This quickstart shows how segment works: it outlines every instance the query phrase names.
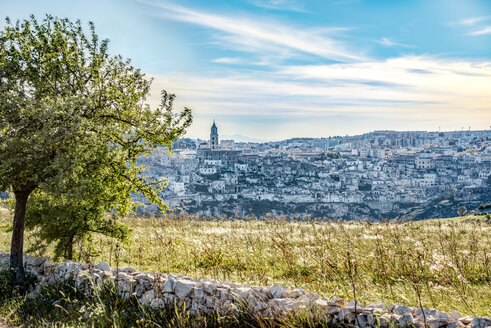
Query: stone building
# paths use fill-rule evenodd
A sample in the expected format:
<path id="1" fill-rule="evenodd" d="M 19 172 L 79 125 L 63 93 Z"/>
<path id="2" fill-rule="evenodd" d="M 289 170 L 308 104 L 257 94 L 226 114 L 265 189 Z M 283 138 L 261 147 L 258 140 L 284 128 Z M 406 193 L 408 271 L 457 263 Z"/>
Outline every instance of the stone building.
<path id="1" fill-rule="evenodd" d="M 224 167 L 233 166 L 237 161 L 238 156 L 242 151 L 226 150 L 220 150 L 219 147 L 218 136 L 218 132 L 217 127 L 214 120 L 211 130 L 210 136 L 209 149 L 197 149 L 197 157 L 200 164 L 206 164 L 211 162 L 209 161 L 219 161 Z"/>

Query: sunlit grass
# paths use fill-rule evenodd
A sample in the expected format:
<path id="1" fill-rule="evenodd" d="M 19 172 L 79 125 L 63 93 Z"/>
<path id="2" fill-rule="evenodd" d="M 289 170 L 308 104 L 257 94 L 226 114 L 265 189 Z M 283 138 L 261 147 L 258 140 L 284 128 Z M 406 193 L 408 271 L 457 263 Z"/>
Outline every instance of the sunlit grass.
<path id="1" fill-rule="evenodd" d="M 280 219 L 256 220 L 207 220 L 191 215 L 173 215 L 159 219 L 125 218 L 124 222 L 134 229 L 130 240 L 121 246 L 107 237 L 96 237 L 91 248 L 84 245 L 77 245 L 77 261 L 108 261 L 112 267 L 132 266 L 138 270 L 182 274 L 197 277 L 208 277 L 246 284 L 259 285 L 280 284 L 315 292 L 321 295 L 331 297 L 357 298 L 363 303 L 378 301 L 386 303 L 401 303 L 412 306 L 432 307 L 445 311 L 457 310 L 464 315 L 489 315 L 491 311 L 491 223 L 489 219 L 473 217 L 444 220 L 433 220 L 403 223 L 333 222 L 293 222 Z M 10 233 L 1 230 L 0 235 L 0 249 L 8 251 L 10 243 Z M 0 214 L 0 225 L 6 227 L 12 218 L 3 210 Z M 27 233 L 27 244 L 33 242 Z"/>

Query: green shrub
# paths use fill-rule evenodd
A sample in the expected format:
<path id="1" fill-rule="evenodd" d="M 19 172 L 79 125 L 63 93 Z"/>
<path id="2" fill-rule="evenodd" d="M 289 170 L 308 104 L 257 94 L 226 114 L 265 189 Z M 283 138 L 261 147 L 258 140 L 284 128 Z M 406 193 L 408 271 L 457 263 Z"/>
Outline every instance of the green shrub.
<path id="1" fill-rule="evenodd" d="M 8 268 L 0 268 L 0 302 L 18 296 L 27 294 L 31 289 L 32 291 L 35 281 L 35 277 L 29 274 L 26 275 L 26 280 L 21 284 L 16 284 L 14 280 L 14 274 L 12 269 Z"/>
<path id="2" fill-rule="evenodd" d="M 11 270 L 4 268 L 3 267 L 0 271 L 0 301 L 2 301 L 7 298 L 12 296 L 13 288 L 12 274 Z"/>

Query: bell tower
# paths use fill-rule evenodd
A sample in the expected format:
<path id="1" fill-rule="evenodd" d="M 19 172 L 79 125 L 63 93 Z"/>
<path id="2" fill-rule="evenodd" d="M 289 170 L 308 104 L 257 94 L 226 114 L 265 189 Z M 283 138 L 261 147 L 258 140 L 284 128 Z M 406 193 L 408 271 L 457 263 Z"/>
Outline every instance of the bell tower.
<path id="1" fill-rule="evenodd" d="M 211 128 L 210 139 L 210 149 L 213 150 L 218 150 L 218 135 L 217 128 L 215 122 L 214 120 Z"/>

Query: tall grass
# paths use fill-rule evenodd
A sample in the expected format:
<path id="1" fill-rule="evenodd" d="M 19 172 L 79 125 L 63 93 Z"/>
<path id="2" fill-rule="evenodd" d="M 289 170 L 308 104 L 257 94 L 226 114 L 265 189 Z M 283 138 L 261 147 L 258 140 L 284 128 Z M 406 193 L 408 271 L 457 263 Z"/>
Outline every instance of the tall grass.
<path id="1" fill-rule="evenodd" d="M 131 240 L 124 244 L 118 244 L 113 239 L 98 236 L 91 246 L 84 244 L 77 245 L 77 260 L 94 262 L 107 261 L 112 266 L 131 266 L 139 270 L 190 275 L 195 278 L 206 277 L 246 284 L 259 285 L 281 284 L 314 292 L 323 296 L 356 299 L 362 303 L 380 301 L 387 304 L 400 303 L 412 306 L 433 307 L 443 311 L 457 310 L 464 315 L 491 315 L 491 221 L 485 218 L 478 219 L 470 217 L 450 220 L 433 220 L 413 222 L 387 222 L 383 223 L 326 221 L 295 222 L 271 217 L 264 220 L 225 220 L 218 218 L 205 218 L 184 213 L 160 218 L 125 218 L 124 222 L 134 229 Z M 10 234 L 0 231 L 0 249 L 8 250 Z M 4 217 L 2 224 L 7 224 Z"/>

